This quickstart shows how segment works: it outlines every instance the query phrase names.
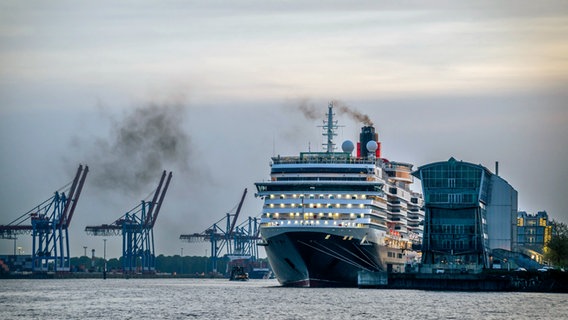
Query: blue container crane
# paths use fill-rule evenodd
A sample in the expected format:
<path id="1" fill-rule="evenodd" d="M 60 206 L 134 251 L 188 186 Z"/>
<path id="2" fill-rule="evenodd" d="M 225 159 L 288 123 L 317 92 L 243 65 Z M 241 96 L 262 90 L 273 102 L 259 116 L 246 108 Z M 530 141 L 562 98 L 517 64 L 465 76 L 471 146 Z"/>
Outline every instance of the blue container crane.
<path id="1" fill-rule="evenodd" d="M 80 165 L 73 181 L 56 191 L 53 196 L 6 225 L 0 225 L 0 239 L 16 239 L 17 235 L 31 233 L 32 237 L 32 271 L 36 273 L 41 272 L 46 272 L 51 270 L 57 272 L 66 272 L 70 271 L 70 255 L 68 230 L 84 184 L 88 171 L 88 166 L 84 166 Z M 67 193 L 63 192 L 68 186 Z M 52 263 L 53 269 L 49 268 Z"/>
<path id="2" fill-rule="evenodd" d="M 210 242 L 211 246 L 211 268 L 213 272 L 217 272 L 217 261 L 222 254 L 232 259 L 237 257 L 256 260 L 258 257 L 258 250 L 256 244 L 260 238 L 257 218 L 250 217 L 242 223 L 238 225 L 236 224 L 247 192 L 246 187 L 240 201 L 234 214 L 228 213 L 222 218 L 201 233 L 187 234 L 180 235 L 180 240 L 187 242 Z M 225 220 L 225 229 L 221 228 Z"/>
<path id="3" fill-rule="evenodd" d="M 96 236 L 117 236 L 122 235 L 122 255 L 123 273 L 134 273 L 139 270 L 143 273 L 155 273 L 155 256 L 153 228 L 156 222 L 159 212 L 172 177 L 172 172 L 170 172 L 166 180 L 166 171 L 163 171 L 159 184 L 154 194 L 153 199 L 149 202 L 143 201 L 138 205 L 110 224 L 105 224 L 97 226 L 88 226 L 84 229 L 88 234 Z"/>

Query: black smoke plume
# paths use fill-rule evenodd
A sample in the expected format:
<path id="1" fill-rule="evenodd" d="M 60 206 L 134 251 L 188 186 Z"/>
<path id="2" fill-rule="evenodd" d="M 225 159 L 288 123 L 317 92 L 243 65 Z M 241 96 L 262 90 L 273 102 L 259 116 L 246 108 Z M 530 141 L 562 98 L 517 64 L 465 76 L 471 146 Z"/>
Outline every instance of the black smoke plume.
<path id="1" fill-rule="evenodd" d="M 339 109 L 338 111 L 339 115 L 346 114 L 355 120 L 360 122 L 367 126 L 372 126 L 373 124 L 369 116 L 360 112 L 354 108 L 349 106 L 343 102 L 342 101 L 334 100 L 333 105 Z"/>
<path id="2" fill-rule="evenodd" d="M 332 103 L 335 109 L 339 115 L 347 115 L 353 119 L 357 121 L 362 123 L 367 126 L 372 126 L 373 124 L 369 116 L 365 114 L 360 112 L 354 108 L 339 100 L 333 100 Z M 327 108 L 320 107 L 316 107 L 313 103 L 306 99 L 299 101 L 298 110 L 300 110 L 306 119 L 311 120 L 321 120 L 325 118 L 325 113 L 327 112 Z"/>
<path id="3" fill-rule="evenodd" d="M 322 112 L 322 110 L 328 110 L 326 109 L 318 108 L 312 103 L 307 99 L 304 99 L 300 101 L 298 105 L 298 109 L 302 112 L 305 118 L 309 120 L 320 120 L 324 118 L 325 112 Z"/>
<path id="4" fill-rule="evenodd" d="M 157 183 L 162 170 L 187 169 L 190 152 L 190 137 L 183 129 L 184 109 L 183 105 L 167 105 L 149 104 L 142 107 L 135 108 L 118 119 L 110 119 L 112 125 L 109 139 L 97 139 L 92 156 L 92 181 L 97 187 L 113 190 L 120 190 L 126 193 L 137 193 L 146 189 L 149 183 Z"/>

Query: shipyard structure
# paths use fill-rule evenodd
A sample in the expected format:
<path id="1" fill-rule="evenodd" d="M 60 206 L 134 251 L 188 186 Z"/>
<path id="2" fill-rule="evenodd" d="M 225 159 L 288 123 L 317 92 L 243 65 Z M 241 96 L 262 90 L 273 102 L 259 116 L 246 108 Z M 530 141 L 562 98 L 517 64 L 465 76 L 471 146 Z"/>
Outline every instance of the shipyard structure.
<path id="1" fill-rule="evenodd" d="M 494 173 L 482 166 L 450 158 L 449 160 L 427 164 L 420 167 L 412 174 L 422 182 L 425 211 L 421 273 L 480 273 L 485 269 L 492 268 L 494 251 L 503 251 L 508 252 L 517 251 L 517 191 L 506 181 L 498 175 L 498 162 Z"/>

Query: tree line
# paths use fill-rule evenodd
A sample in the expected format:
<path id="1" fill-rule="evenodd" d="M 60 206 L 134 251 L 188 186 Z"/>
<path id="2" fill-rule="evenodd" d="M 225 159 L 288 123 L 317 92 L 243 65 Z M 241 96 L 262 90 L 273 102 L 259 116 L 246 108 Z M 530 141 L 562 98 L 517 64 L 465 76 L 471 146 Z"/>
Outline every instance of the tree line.
<path id="1" fill-rule="evenodd" d="M 179 256 L 181 255 L 168 256 L 160 255 L 156 257 L 156 271 L 162 273 L 191 274 L 208 274 L 212 272 L 212 258 L 203 256 Z M 99 257 L 93 259 L 86 256 L 71 258 L 70 262 L 72 271 L 79 272 L 102 272 L 104 267 L 104 259 Z M 120 258 L 114 258 L 107 260 L 107 271 L 112 272 L 112 271 L 121 272 L 122 268 L 122 257 Z M 224 274 L 229 272 L 228 268 L 229 258 L 217 258 L 217 272 Z M 268 265 L 267 259 L 259 259 L 258 262 L 264 265 Z"/>
<path id="2" fill-rule="evenodd" d="M 545 260 L 549 261 L 553 265 L 559 267 L 568 267 L 568 225 L 564 223 L 551 220 L 550 223 L 552 227 L 552 232 L 551 239 L 546 243 L 544 256 Z"/>

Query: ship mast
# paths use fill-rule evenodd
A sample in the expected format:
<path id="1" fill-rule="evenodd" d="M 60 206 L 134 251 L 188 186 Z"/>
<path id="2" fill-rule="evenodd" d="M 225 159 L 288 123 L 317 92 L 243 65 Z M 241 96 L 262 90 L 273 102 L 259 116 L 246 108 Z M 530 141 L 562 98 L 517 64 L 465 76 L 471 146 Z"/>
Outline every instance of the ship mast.
<path id="1" fill-rule="evenodd" d="M 322 135 L 327 137 L 327 143 L 323 144 L 324 147 L 326 147 L 326 153 L 330 153 L 334 152 L 335 146 L 333 142 L 333 137 L 337 135 L 335 131 L 338 127 L 337 125 L 337 121 L 333 120 L 334 113 L 333 112 L 333 100 L 328 106 L 327 120 L 323 120 L 323 131 Z"/>

